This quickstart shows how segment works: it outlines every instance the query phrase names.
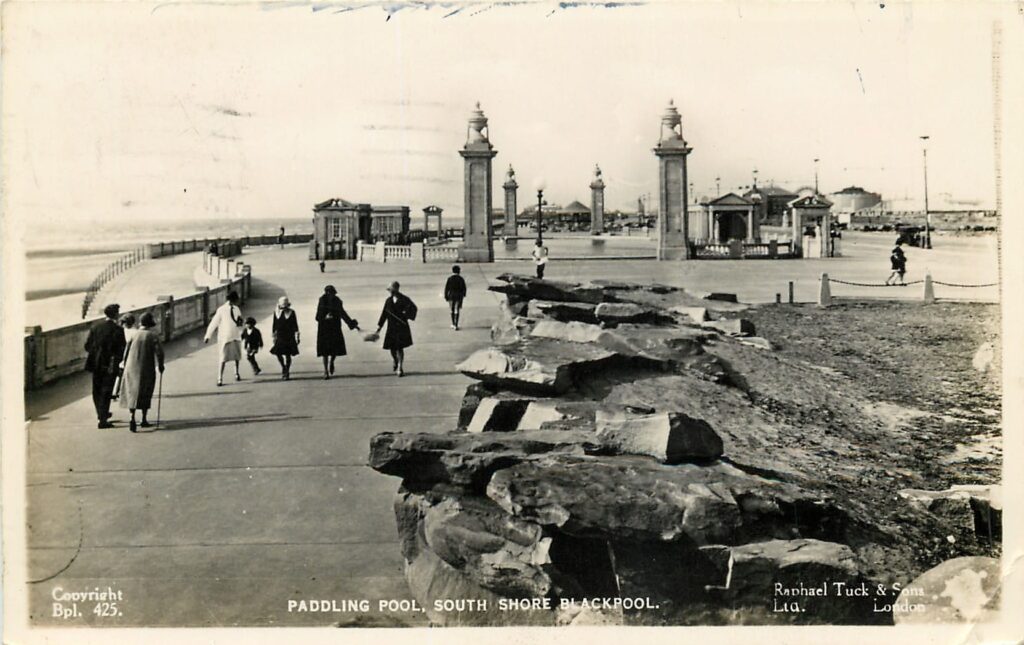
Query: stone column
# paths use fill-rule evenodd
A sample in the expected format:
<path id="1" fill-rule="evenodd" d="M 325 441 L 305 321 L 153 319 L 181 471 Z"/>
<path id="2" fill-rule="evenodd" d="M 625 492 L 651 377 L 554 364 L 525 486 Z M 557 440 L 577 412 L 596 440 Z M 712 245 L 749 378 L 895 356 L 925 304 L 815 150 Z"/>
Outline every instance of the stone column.
<path id="1" fill-rule="evenodd" d="M 463 149 L 458 152 L 464 159 L 465 172 L 464 177 L 464 241 L 459 253 L 459 261 L 464 262 L 493 262 L 492 223 L 492 161 L 497 153 L 489 141 L 489 131 L 486 119 L 478 103 L 469 121 L 467 141 Z"/>
<path id="2" fill-rule="evenodd" d="M 599 166 L 595 165 L 595 171 L 594 180 L 590 183 L 591 193 L 591 235 L 600 235 L 604 233 L 604 191 L 605 185 L 602 178 L 602 172 Z"/>
<path id="3" fill-rule="evenodd" d="M 659 160 L 659 200 L 660 206 L 658 220 L 658 260 L 685 260 L 690 258 L 690 249 L 687 216 L 688 193 L 687 182 L 687 156 L 691 151 L 682 136 L 681 117 L 671 101 L 662 119 L 661 139 L 653 151 Z"/>
<path id="4" fill-rule="evenodd" d="M 754 242 L 755 234 L 755 225 L 754 218 L 755 220 L 754 210 L 752 206 L 747 209 L 747 237 L 746 242 Z"/>
<path id="5" fill-rule="evenodd" d="M 517 243 L 518 228 L 517 215 L 517 191 L 518 185 L 515 178 L 515 171 L 510 165 L 507 174 L 507 179 L 503 185 L 504 191 L 504 200 L 505 220 L 503 233 L 506 238 L 506 244 L 511 246 Z"/>

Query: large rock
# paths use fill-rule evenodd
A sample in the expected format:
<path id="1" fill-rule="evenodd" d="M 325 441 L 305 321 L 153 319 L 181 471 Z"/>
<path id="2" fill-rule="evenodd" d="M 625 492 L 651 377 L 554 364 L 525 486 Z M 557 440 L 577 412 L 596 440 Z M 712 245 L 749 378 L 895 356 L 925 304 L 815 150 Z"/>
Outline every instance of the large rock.
<path id="1" fill-rule="evenodd" d="M 668 315 L 661 310 L 632 303 L 600 303 L 594 310 L 594 314 L 599 321 L 608 325 L 617 325 L 625 323 L 656 324 L 662 324 L 674 322 L 674 318 Z"/>
<path id="2" fill-rule="evenodd" d="M 700 324 L 710 319 L 706 307 L 698 306 L 675 305 L 668 310 L 672 312 L 686 317 L 688 321 L 694 324 Z"/>
<path id="3" fill-rule="evenodd" d="M 823 495 L 753 476 L 721 462 L 706 466 L 687 464 L 666 467 L 643 457 L 583 457 L 551 455 L 544 459 L 525 462 L 495 472 L 486 488 L 487 495 L 509 513 L 577 536 L 655 541 L 688 540 L 697 544 L 736 544 L 753 539 L 811 536 L 826 526 L 845 523 L 847 517 Z"/>
<path id="4" fill-rule="evenodd" d="M 598 322 L 595 312 L 595 305 L 582 303 L 538 300 L 530 300 L 526 309 L 528 317 L 539 319 L 551 319 L 563 322 L 574 321 L 588 323 L 594 323 Z"/>
<path id="5" fill-rule="evenodd" d="M 505 294 L 510 302 L 514 302 L 530 300 L 544 300 L 564 302 L 579 302 L 597 304 L 604 300 L 603 290 L 601 286 L 540 279 L 532 277 L 512 274 L 501 274 L 495 279 L 505 284 L 490 286 L 489 290 Z"/>
<path id="6" fill-rule="evenodd" d="M 953 527 L 973 533 L 976 538 L 990 542 L 1001 541 L 1001 487 L 997 485 L 956 485 L 946 490 L 938 491 L 915 489 L 903 489 L 899 491 L 899 496 L 914 505 L 942 518 Z"/>
<path id="7" fill-rule="evenodd" d="M 665 413 L 628 417 L 607 414 L 599 411 L 596 418 L 597 435 L 602 444 L 621 454 L 649 455 L 668 465 L 687 461 L 715 459 L 722 455 L 722 440 L 706 422 L 681 413 Z"/>
<path id="8" fill-rule="evenodd" d="M 944 562 L 920 575 L 902 589 L 896 600 L 889 608 L 896 624 L 910 624 L 933 625 L 937 623 L 954 623 L 977 624 L 995 620 L 999 615 L 1001 591 L 1001 575 L 999 559 L 984 557 L 961 557 Z"/>
<path id="9" fill-rule="evenodd" d="M 755 327 L 753 323 L 748 320 L 741 318 L 727 318 L 723 319 L 715 320 L 700 323 L 703 328 L 716 330 L 731 336 L 752 336 L 755 332 Z"/>
<path id="10" fill-rule="evenodd" d="M 531 399 L 519 397 L 493 396 L 481 399 L 470 422 L 466 427 L 466 431 L 470 433 L 493 432 L 508 432 L 516 430 L 523 415 L 526 411 Z"/>
<path id="11" fill-rule="evenodd" d="M 601 369 L 611 364 L 616 357 L 615 353 L 594 345 L 533 338 L 527 341 L 501 348 L 490 348 L 477 351 L 457 366 L 460 372 L 489 384 L 528 393 L 559 394 L 569 390 L 577 376 L 584 372 Z"/>

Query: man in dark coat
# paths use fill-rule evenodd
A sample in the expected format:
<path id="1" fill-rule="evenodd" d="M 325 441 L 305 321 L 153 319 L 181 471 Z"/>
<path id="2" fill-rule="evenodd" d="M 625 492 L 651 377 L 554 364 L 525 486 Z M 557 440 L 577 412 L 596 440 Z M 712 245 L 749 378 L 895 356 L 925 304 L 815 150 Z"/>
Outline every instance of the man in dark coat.
<path id="1" fill-rule="evenodd" d="M 324 380 L 328 379 L 335 373 L 335 357 L 346 355 L 347 351 L 341 326 L 343 320 L 350 329 L 358 329 L 358 322 L 347 314 L 334 286 L 328 285 L 324 288 L 324 293 L 320 298 L 315 318 L 318 324 L 317 337 L 317 355 L 322 357 L 324 368 Z"/>
<path id="2" fill-rule="evenodd" d="M 393 370 L 399 377 L 404 376 L 404 349 L 413 344 L 409 321 L 415 320 L 417 313 L 417 308 L 413 301 L 399 291 L 399 282 L 392 282 L 387 289 L 389 296 L 385 302 L 378 322 L 377 335 L 387 322 L 387 329 L 382 347 L 390 351 L 393 361 Z"/>
<path id="3" fill-rule="evenodd" d="M 444 298 L 448 302 L 451 314 L 452 328 L 458 331 L 459 325 L 459 320 L 462 307 L 463 301 L 467 293 L 467 287 L 465 281 L 460 274 L 460 267 L 456 265 L 452 267 L 452 275 L 448 277 L 444 290 Z"/>
<path id="4" fill-rule="evenodd" d="M 117 321 L 120 305 L 112 304 L 104 308 L 105 319 L 93 325 L 89 332 L 85 345 L 85 349 L 87 353 L 86 370 L 93 373 L 92 390 L 93 401 L 98 420 L 98 429 L 114 427 L 109 420 L 112 415 L 109 410 L 115 381 L 125 352 L 126 342 L 124 331 Z"/>

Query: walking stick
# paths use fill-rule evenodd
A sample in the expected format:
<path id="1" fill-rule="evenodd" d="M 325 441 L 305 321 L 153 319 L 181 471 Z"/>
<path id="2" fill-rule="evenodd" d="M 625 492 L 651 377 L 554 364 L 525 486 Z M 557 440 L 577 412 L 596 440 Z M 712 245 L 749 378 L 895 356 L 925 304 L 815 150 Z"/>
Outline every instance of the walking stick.
<path id="1" fill-rule="evenodd" d="M 159 372 L 158 389 L 158 401 L 157 412 L 156 427 L 159 427 L 160 423 L 160 416 L 162 396 L 162 377 L 163 371 Z"/>

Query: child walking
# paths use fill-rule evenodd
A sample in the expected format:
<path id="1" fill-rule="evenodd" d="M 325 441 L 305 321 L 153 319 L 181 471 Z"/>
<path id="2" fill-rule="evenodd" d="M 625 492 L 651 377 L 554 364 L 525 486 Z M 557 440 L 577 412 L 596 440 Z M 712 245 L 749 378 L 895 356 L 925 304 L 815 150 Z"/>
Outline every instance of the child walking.
<path id="1" fill-rule="evenodd" d="M 241 334 L 242 343 L 246 353 L 247 358 L 256 376 L 262 372 L 256 359 L 256 355 L 263 346 L 263 341 L 261 332 L 256 326 L 256 321 L 252 316 L 245 319 L 245 326 Z"/>

